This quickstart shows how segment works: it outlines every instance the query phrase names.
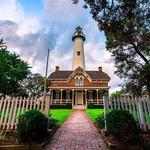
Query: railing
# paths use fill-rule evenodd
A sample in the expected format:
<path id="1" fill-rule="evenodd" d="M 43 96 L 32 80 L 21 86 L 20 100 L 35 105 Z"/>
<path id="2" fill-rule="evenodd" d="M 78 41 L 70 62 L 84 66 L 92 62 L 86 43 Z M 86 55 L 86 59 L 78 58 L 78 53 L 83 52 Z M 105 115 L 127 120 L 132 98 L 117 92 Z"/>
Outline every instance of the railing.
<path id="1" fill-rule="evenodd" d="M 136 120 L 138 124 L 139 124 L 141 129 L 145 131 L 150 130 L 150 98 L 146 97 L 140 98 L 127 98 L 129 99 L 122 97 L 118 98 L 110 99 L 106 96 L 105 95 L 103 99 L 104 105 L 104 110 L 105 114 L 111 110 L 116 109 L 123 109 L 129 111 L 133 116 Z"/>
<path id="2" fill-rule="evenodd" d="M 91 103 L 95 105 L 103 105 L 103 99 L 97 99 L 99 100 L 95 99 L 87 99 L 87 104 Z"/>
<path id="3" fill-rule="evenodd" d="M 61 99 L 63 100 L 59 99 L 51 99 L 51 105 L 59 104 L 63 104 L 72 103 L 72 99 Z M 97 99 L 99 100 L 95 99 L 87 99 L 87 104 L 91 103 L 95 105 L 103 105 L 103 99 Z"/>
<path id="4" fill-rule="evenodd" d="M 46 102 L 43 97 L 39 98 L 26 98 L 16 97 L 18 98 L 13 97 L 15 98 L 10 98 L 6 99 L 2 98 L 0 100 L 0 129 L 16 129 L 16 125 L 18 120 L 18 116 L 24 112 L 29 110 L 34 109 L 41 110 L 39 111 L 45 112 L 45 106 L 47 105 Z"/>
<path id="5" fill-rule="evenodd" d="M 63 100 L 59 99 L 51 99 L 51 105 L 59 104 L 63 104 L 72 103 L 72 99 L 61 99 Z"/>

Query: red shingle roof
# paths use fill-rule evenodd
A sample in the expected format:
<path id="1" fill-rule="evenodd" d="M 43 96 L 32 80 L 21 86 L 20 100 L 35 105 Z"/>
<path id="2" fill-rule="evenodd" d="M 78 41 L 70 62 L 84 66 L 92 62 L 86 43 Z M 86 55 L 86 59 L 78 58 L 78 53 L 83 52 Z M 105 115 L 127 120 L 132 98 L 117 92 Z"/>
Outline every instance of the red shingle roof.
<path id="1" fill-rule="evenodd" d="M 106 73 L 99 71 L 86 71 L 87 74 L 93 79 L 105 79 L 110 80 L 110 78 Z"/>
<path id="2" fill-rule="evenodd" d="M 52 72 L 48 78 L 51 79 L 66 79 L 74 72 L 72 71 L 54 71 L 56 72 Z"/>
<path id="3" fill-rule="evenodd" d="M 52 72 L 48 78 L 51 79 L 68 79 L 69 77 L 73 72 L 74 71 L 60 71 L 62 70 L 58 71 Z M 91 77 L 91 79 L 95 80 L 94 79 L 96 80 L 97 79 L 103 79 L 110 80 L 110 78 L 106 73 L 98 71 L 84 71 Z"/>

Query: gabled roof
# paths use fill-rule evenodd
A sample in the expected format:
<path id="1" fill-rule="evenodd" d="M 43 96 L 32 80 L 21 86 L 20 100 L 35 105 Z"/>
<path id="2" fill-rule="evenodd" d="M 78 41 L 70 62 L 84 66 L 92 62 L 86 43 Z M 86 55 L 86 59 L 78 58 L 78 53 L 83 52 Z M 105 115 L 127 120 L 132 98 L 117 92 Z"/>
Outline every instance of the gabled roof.
<path id="1" fill-rule="evenodd" d="M 110 78 L 106 73 L 99 71 L 86 71 L 87 74 L 93 79 L 105 79 L 110 80 Z"/>
<path id="2" fill-rule="evenodd" d="M 52 72 L 48 78 L 51 79 L 68 79 L 69 77 L 73 72 L 74 71 L 66 71 L 62 70 L 64 71 L 60 70 L 58 71 Z"/>
<path id="3" fill-rule="evenodd" d="M 76 68 L 73 72 L 68 79 L 68 80 L 72 79 L 73 76 L 77 73 L 83 73 L 90 82 L 92 82 L 92 78 L 87 74 L 85 70 L 83 70 L 83 68 L 79 66 L 79 67 Z"/>
<path id="4" fill-rule="evenodd" d="M 63 79 L 67 80 L 69 77 L 74 71 L 64 70 L 60 70 L 58 71 L 52 72 L 48 78 L 53 80 L 54 79 Z M 102 79 L 106 80 L 110 80 L 110 77 L 105 73 L 101 71 L 85 71 L 90 77 L 92 80 L 99 80 L 101 79 L 104 80 Z"/>

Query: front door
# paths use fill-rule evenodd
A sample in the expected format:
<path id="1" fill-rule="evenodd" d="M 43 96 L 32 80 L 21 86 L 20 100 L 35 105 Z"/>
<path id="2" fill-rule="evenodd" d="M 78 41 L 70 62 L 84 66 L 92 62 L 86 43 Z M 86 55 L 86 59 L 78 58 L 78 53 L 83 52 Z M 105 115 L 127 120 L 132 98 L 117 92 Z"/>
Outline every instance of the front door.
<path id="1" fill-rule="evenodd" d="M 81 91 L 77 91 L 76 96 L 76 104 L 79 105 L 83 105 L 83 92 Z"/>

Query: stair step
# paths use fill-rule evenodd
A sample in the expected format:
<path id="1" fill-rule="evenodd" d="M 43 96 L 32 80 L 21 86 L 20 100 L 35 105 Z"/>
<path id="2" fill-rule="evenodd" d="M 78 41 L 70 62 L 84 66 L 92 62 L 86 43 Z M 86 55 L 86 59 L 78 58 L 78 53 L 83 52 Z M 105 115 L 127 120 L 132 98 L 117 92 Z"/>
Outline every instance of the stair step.
<path id="1" fill-rule="evenodd" d="M 85 105 L 76 105 L 72 107 L 74 108 L 72 109 L 78 109 L 83 110 L 87 108 Z"/>

